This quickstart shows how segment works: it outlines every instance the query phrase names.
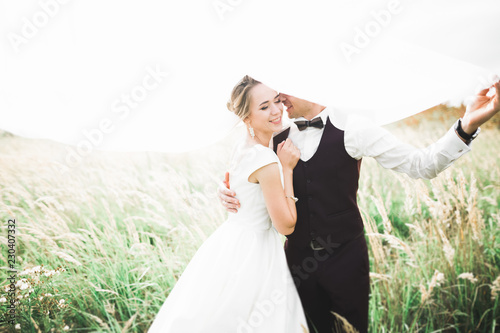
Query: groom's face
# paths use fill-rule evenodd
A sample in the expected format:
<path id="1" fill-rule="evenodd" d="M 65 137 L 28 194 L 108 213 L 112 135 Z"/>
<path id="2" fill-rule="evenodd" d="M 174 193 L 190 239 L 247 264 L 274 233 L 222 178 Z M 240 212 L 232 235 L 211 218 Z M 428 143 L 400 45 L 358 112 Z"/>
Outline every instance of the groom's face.
<path id="1" fill-rule="evenodd" d="M 307 101 L 297 98 L 293 96 L 282 93 L 280 93 L 280 98 L 283 104 L 286 108 L 286 112 L 288 113 L 288 117 L 291 119 L 302 117 L 306 108 Z"/>

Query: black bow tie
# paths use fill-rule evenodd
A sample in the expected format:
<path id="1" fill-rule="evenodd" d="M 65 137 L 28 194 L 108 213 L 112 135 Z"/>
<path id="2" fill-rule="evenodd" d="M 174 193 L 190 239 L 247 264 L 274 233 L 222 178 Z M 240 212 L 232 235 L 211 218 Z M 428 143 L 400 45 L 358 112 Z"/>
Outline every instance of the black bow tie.
<path id="1" fill-rule="evenodd" d="M 323 121 L 322 121 L 321 117 L 317 117 L 310 121 L 307 120 L 303 121 L 296 121 L 295 123 L 300 131 L 301 131 L 311 126 L 311 127 L 315 127 L 320 129 L 324 127 Z"/>

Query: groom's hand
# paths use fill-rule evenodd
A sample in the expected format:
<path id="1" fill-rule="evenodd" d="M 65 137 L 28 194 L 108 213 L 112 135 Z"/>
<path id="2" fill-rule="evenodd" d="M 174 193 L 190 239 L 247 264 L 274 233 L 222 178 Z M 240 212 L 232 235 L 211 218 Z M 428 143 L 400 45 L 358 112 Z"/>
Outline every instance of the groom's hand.
<path id="1" fill-rule="evenodd" d="M 477 94 L 472 102 L 467 106 L 466 111 L 463 117 L 462 128 L 467 134 L 473 134 L 480 126 L 491 118 L 500 111 L 500 81 L 498 77 L 495 77 L 495 82 L 490 86 L 482 90 Z M 487 95 L 491 88 L 493 93 L 489 96 Z"/>
<path id="2" fill-rule="evenodd" d="M 237 213 L 237 209 L 241 207 L 240 206 L 239 200 L 235 198 L 235 192 L 230 190 L 229 178 L 229 174 L 227 171 L 225 175 L 225 180 L 219 185 L 218 190 L 218 196 L 221 202 L 221 204 L 225 207 L 228 212 Z"/>

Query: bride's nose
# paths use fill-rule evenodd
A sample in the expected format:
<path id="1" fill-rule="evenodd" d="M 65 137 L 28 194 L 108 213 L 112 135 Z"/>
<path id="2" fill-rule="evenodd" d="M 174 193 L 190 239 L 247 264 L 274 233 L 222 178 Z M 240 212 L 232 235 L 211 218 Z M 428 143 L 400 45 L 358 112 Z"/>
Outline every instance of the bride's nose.
<path id="1" fill-rule="evenodd" d="M 281 114 L 281 110 L 278 104 L 274 103 L 272 105 L 272 114 L 275 115 Z"/>

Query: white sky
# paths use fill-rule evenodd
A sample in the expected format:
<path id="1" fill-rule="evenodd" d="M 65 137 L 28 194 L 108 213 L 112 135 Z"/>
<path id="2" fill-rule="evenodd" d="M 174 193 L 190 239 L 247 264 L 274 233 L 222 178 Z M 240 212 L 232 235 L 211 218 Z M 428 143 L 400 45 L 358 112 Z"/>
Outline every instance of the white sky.
<path id="1" fill-rule="evenodd" d="M 113 127 L 92 149 L 123 150 L 183 151 L 200 148 L 224 137 L 236 119 L 224 107 L 233 85 L 245 74 L 253 75 L 275 89 L 322 103 L 370 110 L 380 123 L 393 121 L 450 99 L 456 101 L 463 99 L 480 83 L 480 77 L 493 72 L 500 73 L 500 46 L 498 35 L 500 31 L 500 2 L 491 0 L 352 1 L 246 0 L 139 1 L 121 0 L 96 1 L 58 0 L 23 1 L 0 0 L 0 128 L 27 137 L 48 138 L 75 146 L 87 139 L 84 133 L 96 129 L 103 120 Z M 392 3 L 397 5 L 398 14 L 391 14 L 390 21 L 371 37 L 367 46 L 362 48 L 347 62 L 340 48 L 341 43 L 353 44 L 357 32 L 377 23 L 372 13 L 387 9 Z M 150 70 L 168 73 L 157 86 L 146 93 L 135 108 L 127 108 L 122 96 L 147 91 L 140 87 L 145 79 L 151 87 L 157 84 L 148 77 Z M 224 4 L 228 9 L 221 17 L 214 4 Z M 44 14 L 43 6 L 53 11 L 52 16 Z M 28 29 L 30 24 L 37 24 L 40 28 Z"/>

